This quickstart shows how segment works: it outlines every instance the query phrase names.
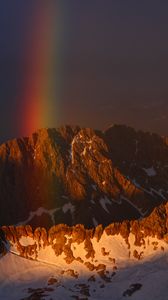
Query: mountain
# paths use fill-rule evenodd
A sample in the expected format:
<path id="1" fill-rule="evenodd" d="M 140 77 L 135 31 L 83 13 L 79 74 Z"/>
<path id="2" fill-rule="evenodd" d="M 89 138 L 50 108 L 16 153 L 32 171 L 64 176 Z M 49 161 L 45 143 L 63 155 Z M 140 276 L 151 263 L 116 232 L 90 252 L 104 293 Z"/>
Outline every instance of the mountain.
<path id="1" fill-rule="evenodd" d="M 48 231 L 44 228 L 37 227 L 34 231 L 30 225 L 20 226 L 3 226 L 0 233 L 1 237 L 0 258 L 0 299 L 15 300 L 52 299 L 66 299 L 87 300 L 91 299 L 96 300 L 100 299 L 107 300 L 111 299 L 118 300 L 125 299 L 129 297 L 133 300 L 150 299 L 167 300 L 167 278 L 168 272 L 167 268 L 168 250 L 168 226 L 167 219 L 168 209 L 167 204 L 158 206 L 149 216 L 141 220 L 128 221 L 124 221 L 120 223 L 113 223 L 104 228 L 101 224 L 95 228 L 87 229 L 81 224 L 72 227 L 62 224 L 51 227 Z"/>
<path id="2" fill-rule="evenodd" d="M 55 224 L 63 223 L 70 226 L 81 223 L 88 228 L 101 224 L 105 226 L 113 222 L 142 218 L 150 214 L 154 207 L 166 202 L 168 195 L 168 139 L 151 133 L 136 131 L 132 128 L 121 125 L 115 125 L 103 132 L 86 128 L 67 126 L 56 129 L 40 129 L 29 137 L 12 140 L 0 145 L 0 225 L 23 224 L 30 224 L 34 228 L 41 226 L 48 228 Z"/>
<path id="3" fill-rule="evenodd" d="M 86 128 L 67 126 L 56 129 L 40 129 L 29 137 L 12 140 L 0 145 L 0 281 L 0 299 L 15 300 L 47 299 L 106 300 L 112 299 L 117 300 L 131 297 L 132 300 L 150 299 L 167 300 L 167 291 L 168 229 L 168 138 L 141 131 L 136 131 L 132 128 L 121 125 L 114 125 L 103 132 Z"/>

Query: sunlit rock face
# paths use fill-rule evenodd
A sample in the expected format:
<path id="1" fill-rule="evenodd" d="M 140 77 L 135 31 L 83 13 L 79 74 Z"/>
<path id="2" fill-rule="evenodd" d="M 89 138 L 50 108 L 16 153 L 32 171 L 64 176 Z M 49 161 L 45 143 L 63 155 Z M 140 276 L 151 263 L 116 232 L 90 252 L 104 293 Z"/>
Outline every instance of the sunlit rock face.
<path id="1" fill-rule="evenodd" d="M 167 205 L 161 204 L 159 207 L 155 208 L 151 214 L 141 220 L 135 220 L 111 223 L 104 228 L 101 224 L 94 228 L 90 229 L 85 228 L 81 223 L 70 227 L 65 224 L 61 224 L 53 226 L 48 230 L 42 227 L 33 229 L 30 225 L 10 226 L 4 226 L 0 229 L 4 236 L 0 241 L 0 246 L 1 253 L 4 253 L 5 246 L 8 242 L 8 250 L 13 253 L 25 258 L 42 261 L 62 266 L 61 268 L 70 266 L 75 268 L 76 271 L 82 268 L 86 271 L 95 271 L 101 277 L 106 280 L 105 276 L 108 274 L 107 270 L 109 267 L 111 271 L 117 270 L 116 260 L 119 263 L 131 260 L 142 260 L 146 258 L 150 255 L 155 256 L 168 251 L 168 242 Z"/>
<path id="2" fill-rule="evenodd" d="M 0 146 L 0 225 L 20 224 L 30 224 L 34 227 L 41 226 L 48 228 L 55 224 L 64 223 L 68 225 L 83 224 L 87 227 L 92 227 L 100 224 L 107 225 L 115 221 L 121 221 L 125 219 L 134 219 L 149 214 L 153 208 L 166 200 L 168 196 L 168 147 L 167 139 L 154 134 L 138 132 L 131 128 L 124 126 L 115 125 L 104 132 L 85 128 L 67 126 L 57 129 L 42 129 L 33 134 L 30 137 L 12 140 Z"/>
<path id="3" fill-rule="evenodd" d="M 158 300 L 167 299 L 167 274 L 168 244 L 167 203 L 160 205 L 154 209 L 150 215 L 140 220 L 128 220 L 121 222 L 112 223 L 105 227 L 101 225 L 91 229 L 85 228 L 81 223 L 70 227 L 65 224 L 61 224 L 53 226 L 48 230 L 42 227 L 33 229 L 30 225 L 10 226 L 3 226 L 0 230 L 0 295 L 2 299 L 11 299 L 11 290 L 13 291 L 12 300 L 23 299 L 78 299 L 109 299 L 109 296 L 116 300 L 129 296 L 133 299 L 150 299 L 154 299 L 159 289 L 159 295 Z M 155 281 L 155 285 L 151 284 Z"/>
<path id="4" fill-rule="evenodd" d="M 104 257 L 108 256 L 110 258 L 114 250 L 115 240 L 120 241 L 121 239 L 125 249 L 122 249 L 124 256 L 133 257 L 136 259 L 140 259 L 146 255 L 144 254 L 148 251 L 149 245 L 147 241 L 148 237 L 156 243 L 151 243 L 152 251 L 165 251 L 161 247 L 165 246 L 167 250 L 167 235 L 168 231 L 167 216 L 167 208 L 163 204 L 154 209 L 152 213 L 147 217 L 141 220 L 127 221 L 112 223 L 105 228 L 101 225 L 91 229 L 86 229 L 83 225 L 79 224 L 71 227 L 64 224 L 60 224 L 53 226 L 48 230 L 42 227 L 34 229 L 29 225 L 11 226 L 3 226 L 1 230 L 3 233 L 4 237 L 1 241 L 1 245 L 9 242 L 9 249 L 26 258 L 38 259 L 40 251 L 44 254 L 43 251 L 46 247 L 50 253 L 52 251 L 52 256 L 60 257 L 61 255 L 65 264 L 70 264 L 75 261 L 82 263 L 90 263 L 94 261 L 99 253 Z M 81 251 L 85 252 L 85 256 L 83 256 Z M 88 264 L 87 267 L 94 267 Z M 138 251 L 143 249 L 143 253 Z M 111 242 L 114 238 L 114 243 Z M 100 248 L 98 251 L 97 247 Z"/>

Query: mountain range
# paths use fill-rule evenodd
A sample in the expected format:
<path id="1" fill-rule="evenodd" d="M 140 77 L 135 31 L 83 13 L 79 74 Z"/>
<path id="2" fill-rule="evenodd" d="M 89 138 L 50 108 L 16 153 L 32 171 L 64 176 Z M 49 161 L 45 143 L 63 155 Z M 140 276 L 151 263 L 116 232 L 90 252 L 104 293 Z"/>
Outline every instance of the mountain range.
<path id="1" fill-rule="evenodd" d="M 99 223 L 106 227 L 109 223 L 142 218 L 149 215 L 156 206 L 166 203 L 168 196 L 168 138 L 147 132 L 137 131 L 130 127 L 122 125 L 113 125 L 104 132 L 87 128 L 81 128 L 77 126 L 66 126 L 56 129 L 43 129 L 39 130 L 28 137 L 11 140 L 0 146 L 0 225 L 29 224 L 34 228 L 42 226 L 47 229 L 56 224 L 64 223 L 70 226 L 77 224 L 82 224 L 87 228 L 96 227 Z"/>
<path id="2" fill-rule="evenodd" d="M 57 299 L 96 300 L 100 299 L 107 300 L 113 299 L 120 300 L 130 296 L 132 300 L 150 299 L 167 300 L 167 287 L 168 235 L 168 138 L 147 132 L 136 131 L 132 128 L 122 125 L 113 125 L 104 132 L 87 128 L 81 128 L 77 126 L 66 126 L 56 129 L 40 129 L 29 137 L 15 139 L 0 145 L 0 299 L 9 300 Z"/>

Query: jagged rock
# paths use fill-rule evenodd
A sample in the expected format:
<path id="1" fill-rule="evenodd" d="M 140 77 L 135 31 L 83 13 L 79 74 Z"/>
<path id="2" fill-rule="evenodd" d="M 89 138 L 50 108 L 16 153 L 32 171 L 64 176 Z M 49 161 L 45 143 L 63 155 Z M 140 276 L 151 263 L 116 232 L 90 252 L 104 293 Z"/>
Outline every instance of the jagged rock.
<path id="1" fill-rule="evenodd" d="M 32 228 L 30 225 L 26 225 L 25 228 L 25 232 L 26 230 L 27 236 L 29 236 L 30 238 L 34 238 L 34 236 Z"/>
<path id="2" fill-rule="evenodd" d="M 49 245 L 48 240 L 47 232 L 45 228 L 41 228 L 41 238 L 43 242 L 43 246 L 44 248 Z"/>
<path id="3" fill-rule="evenodd" d="M 93 247 L 92 243 L 89 237 L 86 237 L 85 241 L 84 242 L 84 249 L 86 250 L 87 254 L 85 256 L 87 259 L 92 258 L 92 260 L 95 256 L 95 251 Z"/>
<path id="4" fill-rule="evenodd" d="M 19 239 L 21 236 L 26 237 L 28 236 L 25 226 L 17 226 L 16 229 L 17 235 Z"/>
<path id="5" fill-rule="evenodd" d="M 95 265 L 89 262 L 86 262 L 84 263 L 87 268 L 91 271 L 95 270 Z"/>
<path id="6" fill-rule="evenodd" d="M 57 233 L 55 237 L 56 239 L 57 240 L 53 243 L 52 248 L 54 249 L 55 253 L 57 256 L 61 255 L 65 246 L 67 239 L 65 236 L 64 232 L 61 232 L 61 231 Z"/>
<path id="7" fill-rule="evenodd" d="M 94 236 L 97 240 L 98 243 L 103 233 L 103 227 L 101 223 L 100 225 L 98 225 L 95 229 Z"/>
<path id="8" fill-rule="evenodd" d="M 64 245 L 63 249 L 65 256 L 65 258 L 64 258 L 67 264 L 71 264 L 75 259 L 74 255 L 73 254 L 73 250 L 72 252 L 71 246 L 72 240 L 69 240 L 67 245 Z"/>
<path id="9" fill-rule="evenodd" d="M 55 224 L 64 223 L 70 226 L 82 223 L 86 227 L 91 227 L 101 224 L 105 226 L 113 222 L 135 219 L 149 215 L 153 208 L 164 202 L 168 197 L 168 146 L 167 137 L 161 137 L 155 134 L 145 133 L 126 126 L 115 125 L 103 132 L 86 128 L 67 126 L 56 129 L 41 129 L 26 138 L 15 139 L 0 146 L 0 225 L 11 225 L 21 223 L 28 223 L 34 228 L 41 226 L 48 228 Z M 29 226 L 23 234 L 21 227 L 15 234 L 11 227 L 10 232 L 14 238 L 27 234 L 32 237 L 32 231 Z M 48 239 L 43 231 L 44 240 Z"/>
<path id="10" fill-rule="evenodd" d="M 86 234 L 84 226 L 80 224 L 79 224 L 75 226 L 74 225 L 72 232 L 72 242 L 75 243 L 75 242 L 79 244 L 83 242 L 85 240 L 85 236 Z"/>
<path id="11" fill-rule="evenodd" d="M 55 225 L 47 231 L 44 227 L 39 227 L 33 230 L 31 226 L 26 225 L 17 227 L 13 226 L 3 226 L 0 230 L 0 254 L 5 253 L 6 249 L 11 247 L 23 257 L 30 259 L 38 259 L 38 253 L 48 246 L 56 256 L 63 254 L 62 258 L 68 265 L 76 261 L 84 265 L 91 271 L 95 270 L 102 279 L 110 283 L 110 280 L 106 273 L 107 273 L 105 264 L 100 264 L 97 255 L 97 243 L 102 243 L 98 252 L 103 258 L 103 261 L 108 259 L 111 264 L 111 268 L 115 271 L 117 270 L 116 261 L 108 247 L 108 243 L 103 246 L 102 239 L 106 238 L 111 240 L 111 236 L 119 235 L 119 242 L 122 237 L 123 239 L 123 243 L 131 244 L 129 248 L 125 247 L 128 257 L 134 257 L 139 260 L 143 258 L 145 250 L 149 244 L 149 237 L 160 239 L 163 243 L 168 241 L 168 236 L 167 219 L 168 217 L 167 202 L 155 208 L 149 216 L 139 220 L 129 220 L 118 223 L 113 223 L 104 228 L 100 225 L 92 229 L 88 229 L 81 225 L 70 227 L 64 224 Z M 153 250 L 164 250 L 164 247 L 156 240 L 152 240 L 151 243 Z M 81 257 L 78 248 L 79 244 L 81 251 Z M 131 238 L 133 234 L 134 239 Z"/>
<path id="12" fill-rule="evenodd" d="M 80 258 L 82 257 L 77 257 L 76 260 L 77 261 L 81 263 L 84 263 L 83 259 Z"/>
<path id="13" fill-rule="evenodd" d="M 108 256 L 109 254 L 110 253 L 106 251 L 104 247 L 102 247 L 101 250 L 103 256 Z"/>
<path id="14" fill-rule="evenodd" d="M 77 279 L 79 276 L 78 272 L 73 271 L 75 270 L 69 269 L 65 271 L 66 274 Z"/>
<path id="15" fill-rule="evenodd" d="M 50 285 L 53 285 L 57 283 L 58 283 L 58 279 L 53 277 L 52 277 L 48 279 L 48 283 L 46 284 Z"/>

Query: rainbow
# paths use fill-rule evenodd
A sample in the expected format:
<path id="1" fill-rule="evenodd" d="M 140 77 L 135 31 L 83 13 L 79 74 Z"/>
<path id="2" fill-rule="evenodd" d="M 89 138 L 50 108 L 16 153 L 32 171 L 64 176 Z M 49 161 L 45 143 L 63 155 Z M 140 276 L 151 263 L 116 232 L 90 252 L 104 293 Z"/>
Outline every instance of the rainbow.
<path id="1" fill-rule="evenodd" d="M 28 135 L 39 128 L 46 127 L 55 127 L 56 123 L 56 105 L 58 106 L 59 99 L 56 99 L 56 94 L 58 98 L 58 93 L 56 92 L 57 84 L 54 80 L 56 81 L 56 59 L 58 56 L 57 52 L 59 47 L 59 41 L 57 44 L 59 27 L 59 17 L 58 6 L 52 1 L 49 3 L 41 3 L 40 5 L 34 4 L 31 18 L 30 31 L 28 27 L 28 35 L 25 42 L 25 50 L 24 59 L 26 63 L 24 66 L 24 71 L 25 77 L 21 97 L 21 116 L 19 122 L 19 130 L 22 135 Z M 58 108 L 57 110 L 58 115 Z"/>

